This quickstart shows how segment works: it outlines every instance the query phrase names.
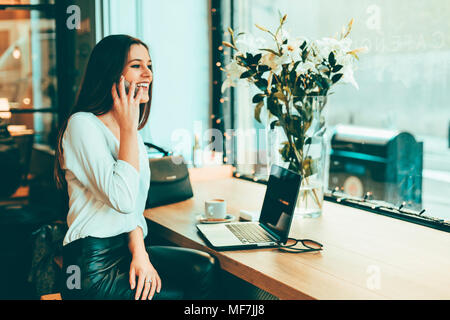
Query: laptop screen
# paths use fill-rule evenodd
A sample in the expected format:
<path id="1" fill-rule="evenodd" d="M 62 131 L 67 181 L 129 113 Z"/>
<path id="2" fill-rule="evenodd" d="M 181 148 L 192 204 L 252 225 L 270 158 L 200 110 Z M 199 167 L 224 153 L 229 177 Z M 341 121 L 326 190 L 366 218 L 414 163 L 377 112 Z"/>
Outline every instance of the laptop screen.
<path id="1" fill-rule="evenodd" d="M 289 170 L 276 165 L 272 165 L 271 172 L 268 182 L 259 222 L 279 240 L 280 242 L 285 243 L 287 240 L 297 200 L 301 180 L 301 176 L 298 174 Z"/>

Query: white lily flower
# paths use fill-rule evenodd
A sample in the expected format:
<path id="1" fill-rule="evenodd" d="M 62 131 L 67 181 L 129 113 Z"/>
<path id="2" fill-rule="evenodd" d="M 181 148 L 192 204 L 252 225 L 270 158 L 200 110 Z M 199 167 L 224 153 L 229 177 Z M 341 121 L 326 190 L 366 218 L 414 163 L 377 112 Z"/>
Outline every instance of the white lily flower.
<path id="1" fill-rule="evenodd" d="M 324 59 L 328 59 L 330 52 L 333 52 L 338 63 L 341 64 L 340 62 L 341 58 L 345 57 L 351 49 L 351 43 L 352 43 L 351 39 L 347 38 L 339 40 L 332 38 L 321 38 L 323 39 L 316 40 L 312 42 L 311 46 L 317 56 L 316 57 L 316 62 L 319 63 Z"/>
<path id="2" fill-rule="evenodd" d="M 301 51 L 300 46 L 303 44 L 304 40 L 300 38 L 295 38 L 297 39 L 288 39 L 288 40 L 287 44 L 283 45 L 282 44 L 283 52 L 287 52 L 290 56 L 292 60 L 296 61 L 300 59 L 302 50 Z"/>
<path id="3" fill-rule="evenodd" d="M 228 76 L 227 78 L 222 84 L 221 91 L 223 94 L 226 90 L 227 89 L 233 86 L 235 86 Z"/>
<path id="4" fill-rule="evenodd" d="M 226 72 L 227 78 L 223 83 L 221 88 L 222 92 L 222 93 L 228 88 L 232 86 L 235 87 L 237 83 L 240 79 L 240 77 L 246 70 L 246 68 L 241 66 L 238 64 L 236 59 L 233 59 L 229 64 L 225 66 L 224 71 Z"/>
<path id="5" fill-rule="evenodd" d="M 277 34 L 275 41 L 268 41 L 264 38 L 257 38 L 250 34 L 244 34 L 238 37 L 235 42 L 237 54 L 232 61 L 222 70 L 226 72 L 227 77 L 222 86 L 222 93 L 228 88 L 243 82 L 250 84 L 248 81 L 241 81 L 240 76 L 248 69 L 239 65 L 236 59 L 237 55 L 246 56 L 251 53 L 254 56 L 258 54 L 263 55 L 258 63 L 269 67 L 271 71 L 270 75 L 275 75 L 280 76 L 282 70 L 282 66 L 288 64 L 291 69 L 294 63 L 298 62 L 295 72 L 299 75 L 302 74 L 317 74 L 323 76 L 329 76 L 328 72 L 337 73 L 323 64 L 323 60 L 328 60 L 332 51 L 337 65 L 342 65 L 342 68 L 337 72 L 343 74 L 340 83 L 351 83 L 355 88 L 360 89 L 354 77 L 354 69 L 353 65 L 358 53 L 365 52 L 365 48 L 351 49 L 352 42 L 350 38 L 346 37 L 342 39 L 330 38 L 324 38 L 312 41 L 304 37 L 296 38 L 292 38 L 286 29 L 281 28 Z M 303 50 L 299 48 L 305 41 L 308 54 L 305 61 L 303 61 Z M 314 84 L 307 90 L 319 90 Z M 261 31 L 267 32 L 266 28 L 256 25 Z M 276 53 L 281 52 L 281 57 Z M 270 76 L 267 80 L 271 80 Z"/>
<path id="6" fill-rule="evenodd" d="M 309 73 L 307 72 L 319 73 L 319 71 L 317 69 L 315 64 L 310 61 L 305 61 L 305 63 L 301 62 L 298 65 L 296 69 L 296 71 L 297 75 L 304 74 Z"/>
<path id="7" fill-rule="evenodd" d="M 264 54 L 261 59 L 260 62 L 265 65 L 269 66 L 269 67 L 275 74 L 279 74 L 282 70 L 282 65 L 284 64 L 288 64 L 292 62 L 292 59 L 286 49 L 281 57 L 270 52 Z"/>
<path id="8" fill-rule="evenodd" d="M 336 58 L 337 64 L 341 65 L 345 67 L 351 67 L 353 66 L 353 62 L 354 58 L 349 54 L 343 54 L 345 55 L 341 55 L 337 57 Z"/>
<path id="9" fill-rule="evenodd" d="M 239 37 L 238 38 L 235 43 L 237 48 L 240 53 L 250 53 L 253 55 L 257 55 L 255 54 L 259 53 L 259 49 L 264 48 L 266 48 L 267 44 L 265 39 L 261 38 L 257 38 L 252 35 L 246 34 L 244 34 Z"/>
<path id="10" fill-rule="evenodd" d="M 349 83 L 353 85 L 355 88 L 359 90 L 359 86 L 356 81 L 354 77 L 353 65 L 346 65 L 342 70 L 343 76 L 341 80 L 342 81 L 345 83 Z"/>

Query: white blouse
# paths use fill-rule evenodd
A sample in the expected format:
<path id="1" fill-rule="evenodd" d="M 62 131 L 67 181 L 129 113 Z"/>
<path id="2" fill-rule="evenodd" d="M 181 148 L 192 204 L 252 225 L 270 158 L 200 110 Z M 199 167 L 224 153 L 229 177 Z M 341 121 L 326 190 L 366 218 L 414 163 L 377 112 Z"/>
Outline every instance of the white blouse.
<path id="1" fill-rule="evenodd" d="M 128 233 L 140 225 L 145 238 L 148 232 L 144 214 L 145 207 L 150 181 L 150 171 L 147 153 L 141 135 L 138 133 L 139 155 L 139 173 L 130 163 L 118 159 L 119 141 L 106 125 L 91 112 L 77 112 L 70 117 L 62 141 L 64 160 L 65 177 L 67 182 L 69 199 L 69 210 L 67 218 L 68 228 L 63 244 L 63 246 L 75 240 L 89 236 L 101 238 L 110 237 L 123 233 Z"/>

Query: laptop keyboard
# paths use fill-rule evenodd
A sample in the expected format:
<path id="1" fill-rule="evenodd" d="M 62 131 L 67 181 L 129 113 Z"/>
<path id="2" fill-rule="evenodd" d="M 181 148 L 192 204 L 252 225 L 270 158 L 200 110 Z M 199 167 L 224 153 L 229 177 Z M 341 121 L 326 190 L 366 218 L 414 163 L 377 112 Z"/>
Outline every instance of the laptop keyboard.
<path id="1" fill-rule="evenodd" d="M 260 226 L 255 224 L 227 224 L 226 226 L 243 244 L 252 243 L 273 242 L 274 240 L 270 238 Z"/>

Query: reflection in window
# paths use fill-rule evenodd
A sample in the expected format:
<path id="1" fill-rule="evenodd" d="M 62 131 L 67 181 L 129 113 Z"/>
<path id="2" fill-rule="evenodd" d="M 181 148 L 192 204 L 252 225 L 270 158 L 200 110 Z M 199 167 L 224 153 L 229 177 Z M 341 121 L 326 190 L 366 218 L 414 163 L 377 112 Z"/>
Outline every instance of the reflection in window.
<path id="1" fill-rule="evenodd" d="M 54 4 L 54 1 L 56 0 L 0 0 L 0 5 L 29 5 L 48 4 Z"/>
<path id="2" fill-rule="evenodd" d="M 241 0 L 236 2 L 234 15 L 235 31 L 263 36 L 263 32 L 255 28 L 256 23 L 273 30 L 278 26 L 279 12 L 288 14 L 287 31 L 294 36 L 304 36 L 310 39 L 333 37 L 351 18 L 355 19 L 351 37 L 355 47 L 368 46 L 369 52 L 360 58 L 355 75 L 360 90 L 344 85 L 336 89 L 336 93 L 330 97 L 326 109 L 331 149 L 330 174 L 327 180 L 330 188 L 337 187 L 358 196 L 365 195 L 369 192 L 378 200 L 383 200 L 417 209 L 424 208 L 427 215 L 449 220 L 450 193 L 449 106 L 450 43 L 449 39 L 450 21 L 450 3 L 446 0 L 422 1 L 418 0 L 382 1 L 356 0 L 305 0 L 301 1 L 279 0 Z M 236 89 L 235 111 L 236 115 L 235 128 L 250 134 L 238 135 L 236 159 L 240 173 L 263 176 L 268 172 L 262 155 L 266 149 L 263 127 L 254 120 L 251 99 L 256 92 L 241 86 Z M 366 136 L 368 131 L 382 139 L 389 132 L 389 141 L 373 143 L 373 148 L 368 150 L 369 140 Z M 391 179 L 392 174 L 377 159 L 396 162 L 396 179 Z M 409 142 L 402 141 L 402 147 L 394 148 L 395 140 L 407 132 L 413 140 Z M 349 127 L 354 136 L 345 144 L 338 141 Z M 404 196 L 393 197 L 394 192 Z"/>
<path id="3" fill-rule="evenodd" d="M 45 113 L 23 112 L 27 109 L 52 109 L 56 111 L 56 74 L 55 21 L 50 12 L 44 9 L 34 10 L 23 10 L 19 8 L 0 10 L 0 97 L 3 102 L 3 108 L 12 111 L 8 120 L 10 125 L 20 125 L 20 127 L 12 127 L 12 130 L 25 128 L 34 132 L 35 136 L 35 142 L 48 144 L 49 140 L 48 136 L 56 119 L 53 113 Z M 16 1 L 8 1 L 17 4 L 24 4 Z M 5 0 L 0 3 L 5 5 Z M 14 130 L 17 135 L 19 130 Z"/>

